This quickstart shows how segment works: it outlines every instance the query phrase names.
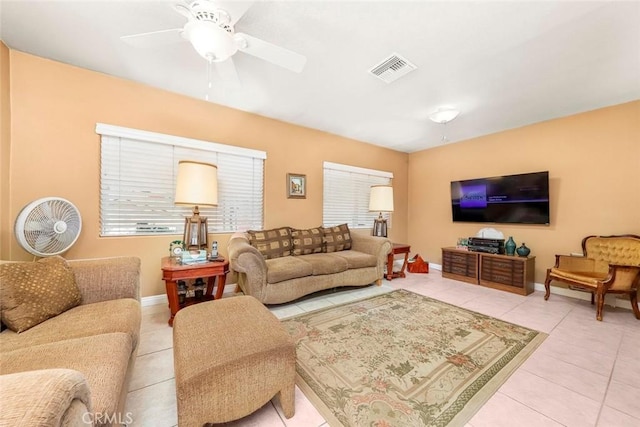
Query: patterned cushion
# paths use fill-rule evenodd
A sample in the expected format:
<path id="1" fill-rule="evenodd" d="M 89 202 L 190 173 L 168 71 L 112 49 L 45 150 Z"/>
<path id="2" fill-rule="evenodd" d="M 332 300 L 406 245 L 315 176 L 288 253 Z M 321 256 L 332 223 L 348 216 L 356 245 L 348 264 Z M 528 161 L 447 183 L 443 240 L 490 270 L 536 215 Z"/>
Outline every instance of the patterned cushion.
<path id="1" fill-rule="evenodd" d="M 262 254 L 265 259 L 270 259 L 292 255 L 291 229 L 288 227 L 283 227 L 275 229 L 255 231 L 251 230 L 248 231 L 250 244 L 257 249 Z"/>
<path id="2" fill-rule="evenodd" d="M 16 332 L 22 332 L 81 303 L 81 295 L 72 271 L 63 258 L 56 256 L 43 259 L 37 262 L 31 262 L 9 263 L 0 265 L 0 294 L 1 320 L 8 328 Z"/>
<path id="3" fill-rule="evenodd" d="M 346 223 L 337 226 L 324 228 L 324 234 L 325 248 L 324 252 L 328 253 L 351 249 L 351 239 L 348 226 Z"/>
<path id="4" fill-rule="evenodd" d="M 293 256 L 304 255 L 315 253 L 322 253 L 324 248 L 323 230 L 320 226 L 316 228 L 313 228 L 304 230 L 292 229 Z"/>

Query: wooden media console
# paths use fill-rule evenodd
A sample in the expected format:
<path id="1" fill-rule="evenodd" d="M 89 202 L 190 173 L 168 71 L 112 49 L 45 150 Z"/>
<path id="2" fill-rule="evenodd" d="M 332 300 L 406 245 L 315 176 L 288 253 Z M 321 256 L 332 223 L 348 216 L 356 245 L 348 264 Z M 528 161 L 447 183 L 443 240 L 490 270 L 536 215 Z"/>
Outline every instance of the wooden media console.
<path id="1" fill-rule="evenodd" d="M 461 250 L 452 247 L 450 248 L 442 248 L 442 277 L 449 278 L 527 296 L 534 291 L 535 256 L 525 257 L 513 256 Z"/>

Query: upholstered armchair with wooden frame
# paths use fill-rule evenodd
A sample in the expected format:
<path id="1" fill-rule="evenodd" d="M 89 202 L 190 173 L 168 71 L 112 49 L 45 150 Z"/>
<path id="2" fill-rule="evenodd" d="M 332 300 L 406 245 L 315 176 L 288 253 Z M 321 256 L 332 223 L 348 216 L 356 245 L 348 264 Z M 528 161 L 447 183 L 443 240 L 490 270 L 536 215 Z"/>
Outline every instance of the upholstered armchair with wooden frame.
<path id="1" fill-rule="evenodd" d="M 545 285 L 546 292 L 544 299 L 548 300 L 550 293 L 550 282 L 554 280 L 567 283 L 570 289 L 591 292 L 591 304 L 596 300 L 596 318 L 601 321 L 603 316 L 604 297 L 606 293 L 619 294 L 628 294 L 635 317 L 640 320 L 640 312 L 637 295 L 640 282 L 640 236 L 634 235 L 621 235 L 617 236 L 586 236 L 582 242 L 583 256 L 556 255 L 556 262 L 554 267 L 547 270 Z"/>

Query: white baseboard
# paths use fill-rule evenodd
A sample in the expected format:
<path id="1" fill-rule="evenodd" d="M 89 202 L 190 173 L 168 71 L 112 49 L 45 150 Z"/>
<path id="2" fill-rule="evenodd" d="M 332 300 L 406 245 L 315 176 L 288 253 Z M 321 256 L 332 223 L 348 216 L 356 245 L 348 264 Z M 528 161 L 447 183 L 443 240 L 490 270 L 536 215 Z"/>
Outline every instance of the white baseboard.
<path id="1" fill-rule="evenodd" d="M 591 293 L 578 291 L 565 288 L 551 286 L 551 294 L 566 296 L 582 300 L 591 301 Z M 605 297 L 605 304 L 609 305 L 613 307 L 618 307 L 631 310 L 632 309 L 630 300 L 617 298 L 616 295 L 610 294 Z M 535 283 L 533 288 L 537 291 L 545 292 L 544 284 L 540 283 Z M 431 269 L 442 271 L 442 266 L 439 264 L 429 263 L 430 270 Z"/>
<path id="2" fill-rule="evenodd" d="M 590 301 L 591 297 L 591 293 L 577 291 L 565 288 L 553 287 L 552 285 L 551 290 L 551 294 L 566 296 L 582 300 Z M 141 303 L 142 307 L 163 304 L 168 304 L 168 300 L 166 294 L 161 294 L 141 298 Z M 607 295 L 604 303 L 613 307 L 618 307 L 631 310 L 632 308 L 629 300 L 617 298 L 615 295 Z M 539 283 L 535 283 L 533 288 L 537 291 L 545 292 L 544 284 Z M 429 268 L 435 270 L 442 271 L 442 266 L 439 264 L 429 263 Z"/>
<path id="3" fill-rule="evenodd" d="M 142 307 L 158 305 L 163 304 L 168 306 L 168 299 L 166 294 L 161 294 L 157 295 L 154 295 L 141 298 L 141 305 Z M 232 284 L 232 286 L 225 287 L 224 295 L 233 293 L 235 288 L 235 284 Z"/>
<path id="4" fill-rule="evenodd" d="M 144 297 L 141 298 L 141 306 L 143 307 L 163 304 L 167 305 L 168 303 L 167 295 L 165 294 L 159 294 L 161 295 L 156 295 Z"/>
<path id="5" fill-rule="evenodd" d="M 551 286 L 551 294 L 560 295 L 587 301 L 591 301 L 591 293 L 578 291 L 570 289 Z M 605 304 L 613 307 L 617 307 L 631 310 L 632 309 L 630 301 L 622 298 L 617 298 L 615 294 L 610 294 L 605 296 Z M 539 283 L 535 283 L 533 288 L 537 291 L 545 292 L 544 284 Z"/>

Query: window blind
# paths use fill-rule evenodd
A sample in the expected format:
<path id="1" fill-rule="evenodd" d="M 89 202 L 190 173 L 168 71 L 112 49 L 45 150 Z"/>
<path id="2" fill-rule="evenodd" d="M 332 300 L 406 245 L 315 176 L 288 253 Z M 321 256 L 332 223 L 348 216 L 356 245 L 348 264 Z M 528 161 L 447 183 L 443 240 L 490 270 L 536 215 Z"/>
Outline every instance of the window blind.
<path id="1" fill-rule="evenodd" d="M 350 228 L 369 228 L 373 226 L 374 219 L 378 217 L 379 212 L 369 212 L 369 204 L 370 188 L 374 185 L 389 185 L 393 176 L 390 172 L 362 168 L 328 162 L 324 162 L 323 169 L 323 226 L 330 226 L 347 223 Z M 388 225 L 391 228 L 391 216 L 389 212 L 382 212 L 383 217 L 387 219 Z"/>
<path id="2" fill-rule="evenodd" d="M 177 174 L 177 165 L 180 160 L 194 160 L 215 164 L 218 168 L 218 207 L 199 207 L 200 214 L 207 217 L 209 232 L 230 232 L 249 229 L 262 229 L 263 215 L 263 200 L 264 152 L 164 135 L 105 125 L 96 129 L 103 131 L 101 141 L 100 222 L 102 236 L 144 235 L 157 234 L 183 234 L 184 218 L 192 215 L 192 207 L 174 205 L 175 182 Z"/>

